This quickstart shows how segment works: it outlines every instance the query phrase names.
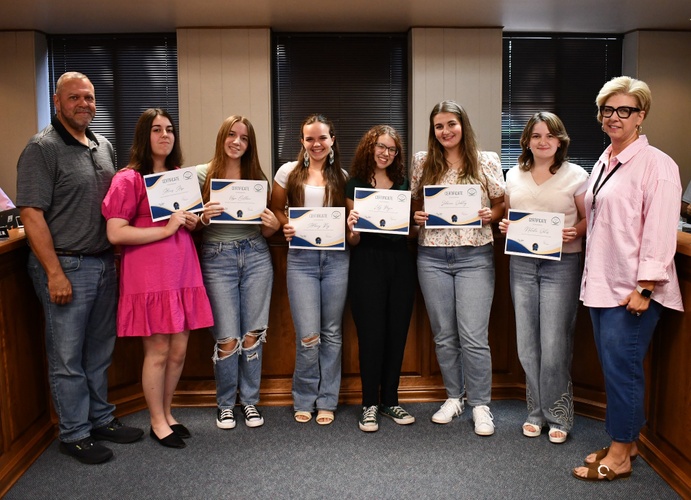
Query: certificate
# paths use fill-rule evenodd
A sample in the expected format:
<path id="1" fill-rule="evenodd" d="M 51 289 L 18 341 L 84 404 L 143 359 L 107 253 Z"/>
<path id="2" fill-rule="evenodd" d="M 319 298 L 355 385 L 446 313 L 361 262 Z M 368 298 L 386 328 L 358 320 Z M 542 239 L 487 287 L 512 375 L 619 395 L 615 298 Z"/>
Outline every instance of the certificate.
<path id="1" fill-rule="evenodd" d="M 289 248 L 316 250 L 345 250 L 345 207 L 320 207 L 318 208 L 289 208 L 289 224 L 295 228 L 295 235 L 289 243 Z"/>
<path id="2" fill-rule="evenodd" d="M 425 210 L 428 214 L 428 219 L 425 224 L 425 228 L 432 229 L 482 228 L 482 221 L 478 213 L 482 206 L 482 191 L 480 185 L 468 184 L 442 186 L 438 185 L 424 186 L 424 204 Z"/>
<path id="3" fill-rule="evenodd" d="M 354 227 L 357 231 L 377 233 L 392 233 L 404 235 L 409 234 L 410 208 L 411 200 L 410 191 L 403 191 L 383 189 L 355 188 L 354 199 L 354 208 L 359 214 L 359 218 Z"/>
<path id="4" fill-rule="evenodd" d="M 564 226 L 564 214 L 547 212 L 528 212 L 510 209 L 508 216 L 510 222 L 506 235 L 505 254 L 553 260 L 561 260 L 562 244 L 562 230 Z"/>
<path id="5" fill-rule="evenodd" d="M 262 224 L 261 215 L 266 207 L 268 184 L 266 180 L 239 180 L 211 179 L 210 190 L 210 201 L 220 202 L 224 211 L 218 216 L 211 218 L 211 223 L 239 224 Z"/>
<path id="6" fill-rule="evenodd" d="M 187 167 L 143 176 L 145 184 L 147 197 L 149 202 L 152 220 L 157 221 L 168 219 L 174 211 L 182 210 L 193 212 L 203 211 L 203 204 L 195 167 Z"/>

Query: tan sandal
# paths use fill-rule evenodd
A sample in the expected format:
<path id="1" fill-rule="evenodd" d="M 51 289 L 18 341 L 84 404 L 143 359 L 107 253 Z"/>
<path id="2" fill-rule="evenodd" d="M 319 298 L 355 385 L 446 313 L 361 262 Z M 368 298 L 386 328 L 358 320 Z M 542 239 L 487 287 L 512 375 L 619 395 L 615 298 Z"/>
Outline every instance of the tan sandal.
<path id="1" fill-rule="evenodd" d="M 310 412 L 306 411 L 296 411 L 294 414 L 294 418 L 296 422 L 301 423 L 305 423 L 309 422 L 312 418 L 312 414 Z"/>
<path id="2" fill-rule="evenodd" d="M 319 410 L 316 419 L 317 424 L 322 425 L 328 425 L 334 422 L 335 416 L 333 411 L 327 410 Z"/>

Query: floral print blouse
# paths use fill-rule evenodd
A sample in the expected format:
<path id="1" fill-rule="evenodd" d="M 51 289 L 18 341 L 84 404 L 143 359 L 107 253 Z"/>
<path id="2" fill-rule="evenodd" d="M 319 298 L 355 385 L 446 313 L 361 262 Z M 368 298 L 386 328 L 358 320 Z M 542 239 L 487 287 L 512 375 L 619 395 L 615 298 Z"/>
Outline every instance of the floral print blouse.
<path id="1" fill-rule="evenodd" d="M 493 242 L 491 223 L 480 228 L 466 229 L 427 229 L 421 226 L 418 237 L 418 244 L 422 246 L 439 247 L 470 246 L 481 246 Z M 490 199 L 503 198 L 505 190 L 505 184 L 500 160 L 496 152 L 479 152 L 480 167 L 483 178 L 479 182 L 482 189 L 482 200 L 483 206 L 491 207 Z M 423 165 L 427 155 L 426 150 L 415 154 L 412 161 L 410 179 L 411 189 L 414 199 L 421 180 Z M 449 185 L 458 184 L 458 175 L 456 171 L 448 169 L 439 181 L 437 185 Z"/>

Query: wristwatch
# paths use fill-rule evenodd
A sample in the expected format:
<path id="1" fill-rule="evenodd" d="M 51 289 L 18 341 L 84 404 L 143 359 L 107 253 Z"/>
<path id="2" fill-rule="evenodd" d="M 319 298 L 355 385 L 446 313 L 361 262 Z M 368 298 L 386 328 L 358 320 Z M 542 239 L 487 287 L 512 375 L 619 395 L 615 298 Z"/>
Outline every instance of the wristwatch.
<path id="1" fill-rule="evenodd" d="M 636 290 L 640 295 L 647 299 L 649 299 L 652 297 L 653 291 L 642 287 L 639 285 L 637 285 Z"/>

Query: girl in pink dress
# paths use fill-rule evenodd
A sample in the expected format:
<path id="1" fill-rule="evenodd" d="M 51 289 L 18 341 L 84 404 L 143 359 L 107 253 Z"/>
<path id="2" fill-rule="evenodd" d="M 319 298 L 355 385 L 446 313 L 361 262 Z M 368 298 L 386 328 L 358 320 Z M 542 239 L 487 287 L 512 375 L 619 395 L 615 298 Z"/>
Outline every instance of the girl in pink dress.
<path id="1" fill-rule="evenodd" d="M 142 374 L 142 385 L 151 420 L 150 437 L 166 447 L 181 448 L 186 445 L 182 439 L 190 436 L 190 432 L 171 415 L 172 399 L 184 365 L 189 330 L 210 327 L 213 323 L 209 301 L 203 284 L 197 253 L 190 233 L 197 225 L 198 215 L 180 210 L 175 212 L 168 221 L 152 222 L 143 176 L 176 168 L 183 160 L 172 119 L 166 111 L 158 108 L 145 110 L 137 124 L 128 167 L 117 173 L 103 202 L 102 212 L 107 221 L 107 235 L 112 244 L 121 246 L 120 293 L 117 321 L 117 334 L 121 337 L 141 336 L 143 340 L 144 358 Z"/>

